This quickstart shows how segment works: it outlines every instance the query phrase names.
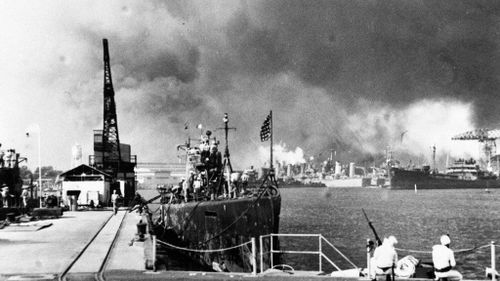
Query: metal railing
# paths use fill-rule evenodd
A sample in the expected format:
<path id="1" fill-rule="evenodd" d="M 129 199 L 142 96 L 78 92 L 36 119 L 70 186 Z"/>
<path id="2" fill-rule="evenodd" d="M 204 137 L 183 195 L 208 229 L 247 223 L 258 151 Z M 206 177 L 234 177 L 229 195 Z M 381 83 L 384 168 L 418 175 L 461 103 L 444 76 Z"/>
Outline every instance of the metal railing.
<path id="1" fill-rule="evenodd" d="M 355 268 L 359 268 L 352 262 L 321 234 L 269 234 L 260 236 L 259 240 L 260 248 L 260 272 L 262 273 L 264 270 L 264 254 L 270 254 L 270 268 L 274 268 L 274 261 L 273 254 L 277 253 L 284 254 L 309 254 L 318 255 L 319 264 L 318 267 L 319 267 L 318 271 L 322 273 L 322 262 L 324 258 L 327 261 L 336 269 L 340 271 L 340 267 L 338 266 L 323 252 L 324 248 L 324 243 L 339 254 L 343 258 L 351 265 Z M 318 251 L 305 251 L 283 250 L 274 250 L 273 239 L 275 237 L 316 237 L 318 240 Z M 264 249 L 263 243 L 265 238 L 270 239 L 270 250 L 266 252 Z"/>

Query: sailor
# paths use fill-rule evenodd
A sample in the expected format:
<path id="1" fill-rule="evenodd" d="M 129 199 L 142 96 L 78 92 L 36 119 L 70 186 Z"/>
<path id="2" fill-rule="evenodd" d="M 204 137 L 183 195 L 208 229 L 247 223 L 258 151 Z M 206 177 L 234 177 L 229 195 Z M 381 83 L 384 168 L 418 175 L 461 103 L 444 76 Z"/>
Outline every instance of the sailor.
<path id="1" fill-rule="evenodd" d="M 173 195 L 176 199 L 179 199 L 185 179 L 186 178 L 182 177 L 180 182 L 178 184 L 173 186 L 171 190 Z"/>
<path id="2" fill-rule="evenodd" d="M 391 235 L 387 238 L 384 238 L 382 245 L 376 248 L 370 262 L 371 262 L 371 267 L 370 278 L 375 279 L 375 275 L 390 275 L 392 272 L 392 270 L 397 262 L 398 258 L 394 245 L 398 243 L 396 237 Z"/>
<path id="3" fill-rule="evenodd" d="M 198 201 L 198 197 L 200 193 L 203 179 L 201 174 L 199 174 L 196 178 L 193 183 L 193 192 L 195 201 Z"/>
<path id="4" fill-rule="evenodd" d="M 201 142 L 200 146 L 201 154 L 201 162 L 205 164 L 209 161 L 210 149 L 209 140 L 209 136 L 203 136 Z M 207 131 L 207 135 L 209 135 L 209 132 L 211 131 Z"/>
<path id="5" fill-rule="evenodd" d="M 245 170 L 243 174 L 242 173 L 241 182 L 242 180 L 241 189 L 241 194 L 245 194 L 246 192 L 246 191 L 248 184 L 249 178 L 248 171 Z"/>
<path id="6" fill-rule="evenodd" d="M 23 204 L 23 208 L 27 208 L 28 204 L 28 200 L 29 196 L 28 187 L 26 186 L 21 189 L 23 189 L 21 195 L 23 202 L 22 200 Z"/>
<path id="7" fill-rule="evenodd" d="M 6 208 L 10 207 L 9 206 L 9 198 L 10 196 L 9 191 L 9 187 L 5 184 L 2 185 L 1 194 L 3 203 L 3 207 Z"/>
<path id="8" fill-rule="evenodd" d="M 456 262 L 454 256 L 454 252 L 449 248 L 451 241 L 448 235 L 442 235 L 440 239 L 441 245 L 434 245 L 432 248 L 432 257 L 436 279 L 446 278 L 450 281 L 458 281 L 462 279 L 462 275 L 456 270 L 451 269 L 456 266 Z"/>
<path id="9" fill-rule="evenodd" d="M 121 195 L 117 194 L 117 191 L 115 190 L 113 190 L 113 194 L 111 195 L 111 199 L 113 207 L 114 214 L 116 215 L 118 210 L 118 199 L 120 196 Z"/>
<path id="10" fill-rule="evenodd" d="M 190 171 L 190 174 L 186 182 L 186 180 L 185 180 L 182 185 L 182 188 L 185 202 L 188 202 L 189 194 L 192 193 L 193 189 L 193 185 L 195 177 L 195 173 L 194 171 Z"/>
<path id="11" fill-rule="evenodd" d="M 216 142 L 215 141 L 210 145 L 209 162 L 208 160 L 209 165 L 209 169 L 219 169 L 222 164 L 222 159 L 221 154 L 222 153 L 218 152 L 218 146 Z"/>

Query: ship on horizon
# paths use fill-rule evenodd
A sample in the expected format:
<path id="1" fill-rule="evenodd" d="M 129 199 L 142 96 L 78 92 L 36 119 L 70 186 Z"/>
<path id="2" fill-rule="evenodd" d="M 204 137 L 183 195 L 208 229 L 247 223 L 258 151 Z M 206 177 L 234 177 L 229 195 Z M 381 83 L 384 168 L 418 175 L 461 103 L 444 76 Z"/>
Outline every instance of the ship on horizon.
<path id="1" fill-rule="evenodd" d="M 500 182 L 498 174 L 498 167 L 499 155 L 495 155 L 496 141 L 500 135 L 500 130 L 477 129 L 456 136 L 451 139 L 456 140 L 477 140 L 483 144 L 483 150 L 487 158 L 487 162 L 486 167 L 482 167 L 479 162 L 472 158 L 468 159 L 460 158 L 454 161 L 451 165 L 447 165 L 446 171 L 440 172 L 436 169 L 435 158 L 435 146 L 433 146 L 433 168 L 426 164 L 419 169 L 406 169 L 393 164 L 392 158 L 387 160 L 387 164 L 389 168 L 389 189 L 479 189 L 500 188 Z M 497 173 L 493 172 L 492 164 L 496 163 Z"/>

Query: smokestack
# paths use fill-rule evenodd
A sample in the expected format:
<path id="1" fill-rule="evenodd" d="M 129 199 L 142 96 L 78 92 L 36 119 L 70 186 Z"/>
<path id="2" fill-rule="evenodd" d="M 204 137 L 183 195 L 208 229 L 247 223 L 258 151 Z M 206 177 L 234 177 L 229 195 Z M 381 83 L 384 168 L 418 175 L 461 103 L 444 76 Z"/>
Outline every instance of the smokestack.
<path id="1" fill-rule="evenodd" d="M 340 163 L 336 161 L 335 164 L 335 175 L 340 175 L 341 173 L 341 167 Z"/>
<path id="2" fill-rule="evenodd" d="M 349 177 L 352 178 L 355 176 L 355 163 L 351 162 L 349 165 Z"/>

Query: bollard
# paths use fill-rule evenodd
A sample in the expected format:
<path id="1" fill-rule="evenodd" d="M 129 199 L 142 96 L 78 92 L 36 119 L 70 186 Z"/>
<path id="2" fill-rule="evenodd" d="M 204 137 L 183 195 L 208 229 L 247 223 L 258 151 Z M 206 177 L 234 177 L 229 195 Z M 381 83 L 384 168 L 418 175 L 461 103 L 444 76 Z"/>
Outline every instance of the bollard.
<path id="1" fill-rule="evenodd" d="M 495 250 L 495 242 L 493 241 L 491 241 L 491 261 L 492 277 L 492 281 L 495 281 L 496 277 L 496 268 L 495 255 L 496 257 Z"/>
<path id="2" fill-rule="evenodd" d="M 255 237 L 253 237 L 251 238 L 252 250 L 252 275 L 256 276 L 257 275 L 257 271 L 256 248 L 256 241 Z"/>

